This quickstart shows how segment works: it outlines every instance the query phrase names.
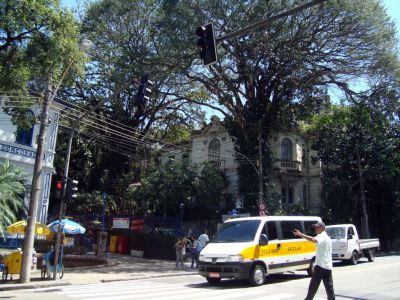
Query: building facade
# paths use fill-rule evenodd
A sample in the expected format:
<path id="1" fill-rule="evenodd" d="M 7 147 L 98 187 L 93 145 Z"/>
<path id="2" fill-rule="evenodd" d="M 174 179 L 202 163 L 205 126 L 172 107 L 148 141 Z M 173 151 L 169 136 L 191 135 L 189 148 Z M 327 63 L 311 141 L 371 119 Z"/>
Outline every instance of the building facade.
<path id="1" fill-rule="evenodd" d="M 3 109 L 5 98 L 1 99 L 0 106 L 0 160 L 8 160 L 17 167 L 23 170 L 26 175 L 26 184 L 25 182 L 26 191 L 24 197 L 24 201 L 27 209 L 29 206 L 33 173 L 37 147 L 37 143 L 40 125 L 38 120 L 29 130 L 23 130 L 17 126 L 12 124 L 10 115 L 6 114 Z M 47 217 L 49 202 L 52 177 L 54 170 L 53 166 L 58 126 L 60 115 L 60 111 L 64 106 L 53 101 L 52 108 L 49 112 L 49 117 L 50 123 L 47 129 L 44 148 L 44 158 L 42 168 L 37 216 L 37 221 L 45 224 L 47 221 Z M 35 105 L 27 112 L 39 120 L 41 113 L 41 106 Z"/>
<path id="2" fill-rule="evenodd" d="M 312 156 L 316 156 L 315 152 L 311 151 L 307 140 L 300 132 L 278 131 L 272 131 L 268 137 L 268 143 L 273 156 L 273 170 L 271 175 L 272 181 L 269 185 L 273 192 L 281 194 L 283 203 L 290 204 L 301 203 L 313 213 L 319 213 L 321 202 L 321 169 L 320 162 L 312 160 Z M 163 154 L 162 161 L 164 162 L 169 158 L 181 159 L 183 155 L 189 156 L 193 163 L 199 163 L 205 161 L 213 161 L 217 167 L 224 171 L 229 181 L 229 193 L 233 196 L 236 201 L 236 206 L 241 207 L 242 197 L 238 189 L 238 181 L 239 179 L 237 171 L 238 164 L 235 160 L 236 156 L 242 157 L 246 161 L 253 166 L 255 172 L 257 172 L 257 168 L 252 160 L 240 153 L 236 153 L 234 149 L 234 144 L 232 139 L 217 116 L 213 116 L 210 123 L 192 136 L 191 142 L 187 147 L 186 152 L 172 154 L 168 153 Z"/>

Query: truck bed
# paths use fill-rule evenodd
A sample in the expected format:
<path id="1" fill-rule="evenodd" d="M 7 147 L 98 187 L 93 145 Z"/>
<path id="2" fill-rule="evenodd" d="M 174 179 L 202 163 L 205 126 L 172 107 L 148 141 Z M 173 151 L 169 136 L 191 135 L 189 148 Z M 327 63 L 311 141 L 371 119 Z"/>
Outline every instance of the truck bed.
<path id="1" fill-rule="evenodd" d="M 363 250 L 373 248 L 379 248 L 380 244 L 379 239 L 361 239 L 357 242 L 359 243 L 360 250 Z"/>

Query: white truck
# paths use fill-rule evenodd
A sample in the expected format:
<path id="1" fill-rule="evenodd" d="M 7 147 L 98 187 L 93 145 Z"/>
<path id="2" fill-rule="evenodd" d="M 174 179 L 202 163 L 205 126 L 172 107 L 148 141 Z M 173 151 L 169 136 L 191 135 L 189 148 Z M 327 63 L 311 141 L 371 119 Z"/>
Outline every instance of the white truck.
<path id="1" fill-rule="evenodd" d="M 379 250 L 380 244 L 379 239 L 360 239 L 356 227 L 352 224 L 340 224 L 338 225 L 334 225 L 326 226 L 326 231 L 332 240 L 332 256 L 333 260 L 342 260 L 347 261 L 351 264 L 356 265 L 358 261 L 361 257 L 366 257 L 370 262 L 374 262 L 375 253 Z"/>

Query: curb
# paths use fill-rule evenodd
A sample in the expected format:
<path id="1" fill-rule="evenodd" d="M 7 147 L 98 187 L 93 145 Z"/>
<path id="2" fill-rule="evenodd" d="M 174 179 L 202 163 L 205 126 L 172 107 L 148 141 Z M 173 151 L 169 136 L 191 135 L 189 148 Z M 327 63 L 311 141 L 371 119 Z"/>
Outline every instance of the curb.
<path id="1" fill-rule="evenodd" d="M 36 283 L 22 284 L 18 284 L 7 286 L 3 286 L 5 287 L 0 286 L 0 291 L 22 290 L 27 289 L 35 289 L 52 287 L 65 286 L 73 285 L 69 281 L 67 282 L 63 282 L 45 283 Z"/>
<path id="2" fill-rule="evenodd" d="M 0 291 L 7 291 L 18 290 L 31 289 L 46 288 L 75 285 L 68 281 L 62 282 L 52 282 L 38 283 L 18 284 L 14 284 L 7 286 L 0 286 Z M 198 273 L 188 272 L 183 273 L 179 273 L 175 274 L 174 273 L 162 274 L 151 274 L 142 276 L 126 278 L 106 279 L 100 279 L 96 282 L 107 283 L 112 282 L 123 281 L 138 280 L 151 278 L 170 277 L 184 276 L 193 275 L 198 275 Z M 79 283 L 82 284 L 90 284 L 95 282 L 89 283 Z"/>
<path id="3" fill-rule="evenodd" d="M 182 273 L 176 274 L 170 273 L 172 274 L 158 274 L 160 275 L 155 274 L 151 275 L 136 277 L 127 278 L 113 279 L 103 279 L 99 281 L 105 283 L 111 282 L 122 281 L 138 280 L 152 278 L 172 277 L 184 276 L 193 275 L 198 275 L 198 273 Z"/>

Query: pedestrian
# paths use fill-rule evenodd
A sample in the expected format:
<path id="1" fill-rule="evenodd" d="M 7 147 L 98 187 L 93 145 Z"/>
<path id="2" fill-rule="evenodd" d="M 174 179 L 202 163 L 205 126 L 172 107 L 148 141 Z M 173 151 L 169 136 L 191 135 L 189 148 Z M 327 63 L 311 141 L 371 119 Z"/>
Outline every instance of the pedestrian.
<path id="1" fill-rule="evenodd" d="M 332 260 L 332 242 L 325 230 L 325 224 L 322 222 L 318 222 L 312 225 L 317 235 L 314 237 L 304 234 L 297 229 L 294 229 L 293 233 L 296 236 L 304 238 L 311 242 L 316 243 L 316 253 L 315 266 L 314 270 L 309 286 L 307 295 L 305 300 L 312 300 L 314 297 L 322 280 L 324 284 L 328 300 L 334 300 L 335 298 L 333 284 L 332 271 L 333 267 Z"/>
<path id="2" fill-rule="evenodd" d="M 209 242 L 209 238 L 207 233 L 208 233 L 207 229 L 204 229 L 202 234 L 199 236 L 198 241 L 198 254 Z"/>
<path id="3" fill-rule="evenodd" d="M 182 270 L 183 268 L 183 249 L 185 246 L 183 239 L 179 238 L 178 237 L 177 241 L 174 246 L 175 247 L 176 255 L 176 268 L 178 268 L 179 262 L 181 265 Z"/>
<path id="4" fill-rule="evenodd" d="M 192 235 L 191 242 L 191 268 L 197 268 L 198 262 L 198 255 L 197 250 L 198 242 L 197 237 L 196 235 Z"/>
<path id="5" fill-rule="evenodd" d="M 31 268 L 32 270 L 36 270 L 37 268 L 37 254 L 35 250 L 33 250 L 32 257 L 32 264 Z"/>

